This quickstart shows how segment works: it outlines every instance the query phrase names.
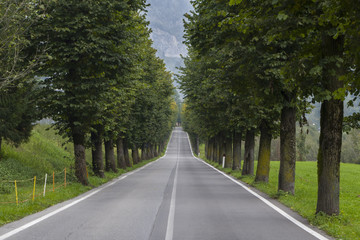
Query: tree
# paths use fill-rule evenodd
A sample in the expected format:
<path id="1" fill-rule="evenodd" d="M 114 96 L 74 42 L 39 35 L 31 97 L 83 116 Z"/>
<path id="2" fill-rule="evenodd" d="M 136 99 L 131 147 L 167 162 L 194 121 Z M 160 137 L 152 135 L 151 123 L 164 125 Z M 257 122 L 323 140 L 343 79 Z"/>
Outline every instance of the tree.
<path id="1" fill-rule="evenodd" d="M 9 83 L 6 88 L 4 86 L 0 91 L 0 138 L 0 151 L 1 149 L 1 144 L 3 139 L 8 141 L 16 146 L 23 142 L 27 141 L 31 134 L 35 121 L 39 119 L 40 116 L 39 111 L 36 105 L 38 89 L 37 91 L 33 83 L 29 82 L 24 84 L 20 87 L 13 81 L 11 84 Z"/>
<path id="2" fill-rule="evenodd" d="M 122 52 L 117 47 L 122 42 L 126 40 L 126 20 L 144 7 L 144 1 L 133 1 L 129 3 L 125 1 L 69 1 L 62 0 L 58 1 L 49 1 L 44 12 L 44 16 L 36 25 L 33 30 L 34 41 L 40 46 L 45 43 L 49 49 L 47 53 L 50 57 L 43 69 L 43 73 L 46 77 L 44 81 L 44 93 L 47 97 L 44 101 L 45 113 L 52 117 L 61 133 L 69 136 L 74 143 L 75 161 L 75 175 L 82 184 L 88 184 L 86 175 L 85 154 L 85 146 L 87 135 L 92 127 L 100 118 L 99 114 L 103 113 L 104 100 L 109 99 L 109 88 L 114 85 L 113 72 L 118 70 L 126 61 Z"/>

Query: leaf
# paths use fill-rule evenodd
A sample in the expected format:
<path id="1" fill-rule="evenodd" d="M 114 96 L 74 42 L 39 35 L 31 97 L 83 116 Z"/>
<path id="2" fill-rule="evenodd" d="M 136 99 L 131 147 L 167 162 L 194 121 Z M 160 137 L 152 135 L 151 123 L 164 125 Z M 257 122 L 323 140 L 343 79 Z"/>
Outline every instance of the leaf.
<path id="1" fill-rule="evenodd" d="M 243 1 L 241 0 L 230 0 L 229 5 L 231 6 L 239 4 Z"/>
<path id="2" fill-rule="evenodd" d="M 288 17 L 289 16 L 282 11 L 278 13 L 280 14 L 277 15 L 277 19 L 280 20 L 286 20 Z"/>

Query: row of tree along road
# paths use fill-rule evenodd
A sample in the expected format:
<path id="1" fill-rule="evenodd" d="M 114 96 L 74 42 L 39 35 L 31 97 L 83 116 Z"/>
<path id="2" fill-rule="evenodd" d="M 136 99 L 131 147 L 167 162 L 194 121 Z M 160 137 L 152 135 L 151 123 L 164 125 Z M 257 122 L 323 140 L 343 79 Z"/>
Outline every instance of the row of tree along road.
<path id="1" fill-rule="evenodd" d="M 360 8 L 355 0 L 343 1 L 336 0 L 302 1 L 278 1 L 274 0 L 248 1 L 235 0 L 225 1 L 193 0 L 194 11 L 186 15 L 185 28 L 185 38 L 189 51 L 179 81 L 186 100 L 184 106 L 184 126 L 191 134 L 193 144 L 197 149 L 196 138 L 206 139 L 206 150 L 207 158 L 220 162 L 224 153 L 226 157 L 225 167 L 240 169 L 241 140 L 245 138 L 245 150 L 242 174 L 254 174 L 254 137 L 260 133 L 260 141 L 256 181 L 268 182 L 271 140 L 280 135 L 280 151 L 279 190 L 295 194 L 296 128 L 296 122 L 306 123 L 305 114 L 313 102 L 321 102 L 321 125 L 318 155 L 318 194 L 317 211 L 331 215 L 339 213 L 340 157 L 344 122 L 348 126 L 358 126 L 359 112 L 343 121 L 344 98 L 349 94 L 355 96 L 359 95 L 360 13 Z"/>
<path id="2" fill-rule="evenodd" d="M 75 175 L 82 184 L 88 184 L 86 172 L 85 148 L 91 147 L 94 173 L 100 177 L 104 177 L 104 170 L 117 170 L 131 165 L 128 149 L 132 149 L 132 159 L 134 163 L 157 156 L 164 148 L 176 118 L 177 108 L 172 96 L 174 91 L 170 73 L 166 71 L 164 63 L 155 55 L 156 51 L 151 47 L 150 32 L 144 13 L 146 5 L 144 0 L 127 1 L 123 0 L 82 1 L 76 0 L 51 0 L 47 1 L 35 0 L 0 0 L 0 97 L 0 116 L 1 122 L 0 137 L 17 145 L 28 138 L 35 120 L 50 117 L 59 133 L 73 141 L 75 157 Z M 105 165 L 103 159 L 103 143 L 105 143 Z M 117 149 L 117 162 L 114 153 L 114 145 Z"/>

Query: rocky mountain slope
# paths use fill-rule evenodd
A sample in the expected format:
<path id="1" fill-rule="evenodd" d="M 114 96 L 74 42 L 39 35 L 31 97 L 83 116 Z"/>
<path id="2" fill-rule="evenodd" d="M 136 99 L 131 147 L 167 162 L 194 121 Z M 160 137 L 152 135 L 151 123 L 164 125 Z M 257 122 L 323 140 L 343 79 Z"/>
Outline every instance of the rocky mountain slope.
<path id="1" fill-rule="evenodd" d="M 154 42 L 153 46 L 158 50 L 158 56 L 163 59 L 164 59 L 168 69 L 173 72 L 177 72 L 176 68 L 182 64 L 182 60 L 180 55 L 186 55 L 187 53 L 186 48 L 183 43 L 183 15 L 187 12 L 189 12 L 192 7 L 189 0 L 147 0 L 147 3 L 151 5 L 148 8 L 147 18 L 150 22 L 150 26 L 153 32 L 152 31 L 151 37 Z"/>

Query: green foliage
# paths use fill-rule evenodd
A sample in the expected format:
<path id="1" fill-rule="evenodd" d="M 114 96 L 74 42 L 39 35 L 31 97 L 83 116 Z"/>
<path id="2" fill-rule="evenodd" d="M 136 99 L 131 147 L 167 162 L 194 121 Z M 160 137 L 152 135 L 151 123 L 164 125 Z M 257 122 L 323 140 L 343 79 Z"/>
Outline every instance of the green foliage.
<path id="1" fill-rule="evenodd" d="M 18 145 L 23 142 L 27 140 L 30 136 L 31 131 L 33 127 L 33 123 L 40 117 L 39 112 L 37 108 L 36 103 L 37 94 L 34 85 L 30 83 L 22 84 L 22 87 L 13 85 L 6 88 L 2 88 L 0 91 L 0 120 L 1 124 L 0 129 L 0 150 L 1 148 L 1 140 L 4 139 L 14 144 L 14 145 Z"/>

